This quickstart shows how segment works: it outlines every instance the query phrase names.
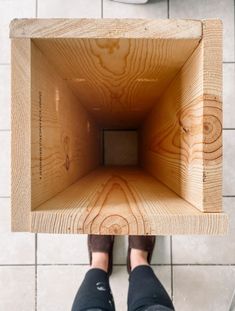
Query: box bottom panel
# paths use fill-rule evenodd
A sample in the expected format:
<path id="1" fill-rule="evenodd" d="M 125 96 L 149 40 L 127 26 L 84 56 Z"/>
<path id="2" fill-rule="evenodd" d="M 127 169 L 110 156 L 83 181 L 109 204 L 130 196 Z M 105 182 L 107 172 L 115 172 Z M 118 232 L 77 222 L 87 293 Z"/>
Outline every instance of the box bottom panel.
<path id="1" fill-rule="evenodd" d="M 184 234 L 223 234 L 227 233 L 228 223 L 227 215 L 223 213 L 204 213 L 196 209 L 190 204 L 142 169 L 135 167 L 99 167 L 54 197 L 47 201 L 31 212 L 31 232 L 52 233 L 108 234 L 121 235 L 161 235 Z"/>

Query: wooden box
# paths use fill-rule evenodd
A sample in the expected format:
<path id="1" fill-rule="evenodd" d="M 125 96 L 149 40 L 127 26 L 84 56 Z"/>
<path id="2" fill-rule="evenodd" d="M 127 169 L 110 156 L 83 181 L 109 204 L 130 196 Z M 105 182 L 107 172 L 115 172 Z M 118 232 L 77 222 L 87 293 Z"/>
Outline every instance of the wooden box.
<path id="1" fill-rule="evenodd" d="M 220 20 L 158 20 L 124 19 L 20 19 L 11 21 L 10 34 L 12 41 L 12 231 L 30 231 L 28 232 L 162 235 L 183 234 L 225 234 L 228 224 L 227 217 L 222 211 L 222 25 Z M 138 134 L 138 166 L 104 166 L 103 158 L 104 148 L 103 133 L 105 129 L 122 130 L 135 130 Z"/>

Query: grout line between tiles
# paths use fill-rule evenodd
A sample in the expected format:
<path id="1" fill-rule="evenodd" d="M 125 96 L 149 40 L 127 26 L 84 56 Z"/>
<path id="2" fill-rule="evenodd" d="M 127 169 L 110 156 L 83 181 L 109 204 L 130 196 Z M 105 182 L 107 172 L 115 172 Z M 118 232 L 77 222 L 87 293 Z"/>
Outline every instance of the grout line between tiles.
<path id="1" fill-rule="evenodd" d="M 11 129 L 0 129 L 0 132 L 11 132 Z"/>
<path id="2" fill-rule="evenodd" d="M 10 196 L 0 196 L 0 198 L 3 198 L 1 199 L 6 198 L 10 198 Z"/>
<path id="3" fill-rule="evenodd" d="M 235 128 L 223 128 L 223 130 L 235 130 Z"/>
<path id="4" fill-rule="evenodd" d="M 38 15 L 38 0 L 36 0 L 35 7 L 35 16 L 37 19 Z"/>
<path id="5" fill-rule="evenodd" d="M 11 266 L 15 266 L 18 267 L 16 266 L 23 267 L 32 267 L 36 265 L 34 264 L 0 264 L 0 267 L 5 267 L 6 265 L 6 267 Z"/>
<path id="6" fill-rule="evenodd" d="M 167 17 L 169 20 L 170 16 L 170 0 L 167 0 Z"/>
<path id="7" fill-rule="evenodd" d="M 9 63 L 0 63 L 0 66 L 9 66 L 10 65 L 10 61 Z"/>
<path id="8" fill-rule="evenodd" d="M 38 273 L 37 268 L 37 247 L 38 241 L 37 232 L 35 235 L 35 311 L 37 311 L 37 295 L 38 291 L 37 284 L 37 271 Z"/>
<path id="9" fill-rule="evenodd" d="M 223 198 L 231 198 L 235 197 L 235 195 L 223 195 Z"/>
<path id="10" fill-rule="evenodd" d="M 235 61 L 223 61 L 223 64 L 235 64 Z"/>
<path id="11" fill-rule="evenodd" d="M 103 0 L 101 0 L 101 18 L 103 18 Z"/>

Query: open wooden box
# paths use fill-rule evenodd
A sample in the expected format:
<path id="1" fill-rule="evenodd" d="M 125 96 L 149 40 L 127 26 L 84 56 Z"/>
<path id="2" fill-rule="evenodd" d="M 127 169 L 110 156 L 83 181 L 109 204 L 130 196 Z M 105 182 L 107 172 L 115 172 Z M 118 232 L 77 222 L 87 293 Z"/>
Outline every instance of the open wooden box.
<path id="1" fill-rule="evenodd" d="M 10 35 L 12 39 L 12 231 L 60 233 L 73 233 L 166 235 L 171 234 L 224 234 L 227 230 L 227 217 L 222 211 L 222 28 L 220 20 L 157 20 L 123 19 L 23 19 L 12 21 Z M 138 166 L 105 166 L 103 162 L 103 129 L 134 130 L 138 132 Z"/>

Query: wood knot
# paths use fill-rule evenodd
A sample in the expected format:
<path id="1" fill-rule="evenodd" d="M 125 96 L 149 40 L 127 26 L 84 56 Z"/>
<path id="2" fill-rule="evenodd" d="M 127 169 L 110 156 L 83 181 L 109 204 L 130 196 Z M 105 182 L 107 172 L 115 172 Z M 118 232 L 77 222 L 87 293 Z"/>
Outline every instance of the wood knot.
<path id="1" fill-rule="evenodd" d="M 203 182 L 206 182 L 206 173 L 207 172 L 203 171 Z"/>
<path id="2" fill-rule="evenodd" d="M 205 115 L 204 118 L 203 126 L 204 142 L 205 143 L 210 144 L 208 143 L 213 143 L 221 136 L 222 130 L 222 126 L 220 120 L 215 116 L 209 115 Z"/>
<path id="3" fill-rule="evenodd" d="M 69 170 L 70 164 L 69 156 L 67 155 L 66 154 L 66 159 L 65 164 L 66 170 Z"/>
<path id="4" fill-rule="evenodd" d="M 180 127 L 185 134 L 186 132 L 186 134 L 190 132 L 190 129 L 184 125 L 182 121 L 180 119 L 179 122 Z"/>
<path id="5" fill-rule="evenodd" d="M 122 229 L 120 225 L 116 224 L 115 224 L 109 227 L 109 233 L 112 234 L 117 235 L 121 235 L 122 233 Z"/>
<path id="6" fill-rule="evenodd" d="M 67 171 L 69 170 L 70 164 L 69 152 L 70 150 L 70 139 L 67 135 L 63 138 L 63 142 L 65 157 L 65 163 L 64 165 Z"/>

